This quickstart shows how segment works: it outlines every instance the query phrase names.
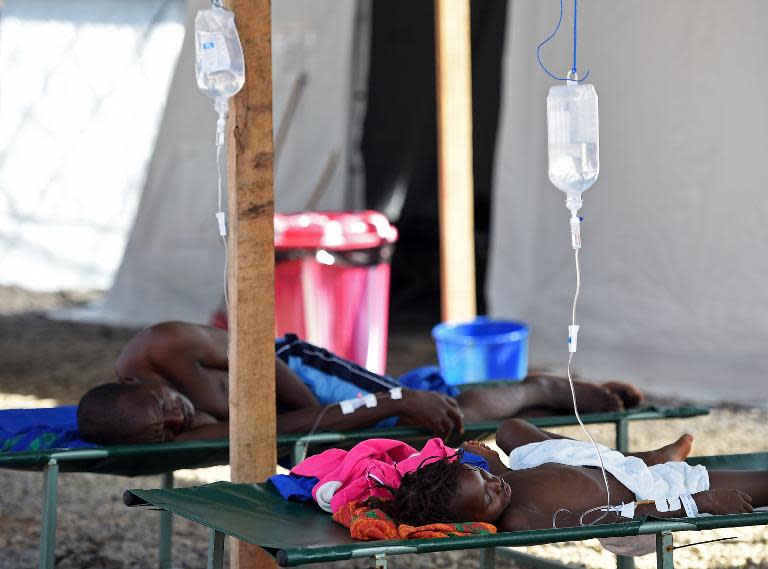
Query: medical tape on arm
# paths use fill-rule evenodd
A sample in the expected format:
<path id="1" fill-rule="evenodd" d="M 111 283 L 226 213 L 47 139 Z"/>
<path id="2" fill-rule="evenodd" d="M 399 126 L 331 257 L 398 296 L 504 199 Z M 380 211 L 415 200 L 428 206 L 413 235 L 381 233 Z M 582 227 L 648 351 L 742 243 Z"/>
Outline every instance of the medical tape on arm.
<path id="1" fill-rule="evenodd" d="M 679 498 L 682 504 L 685 511 L 687 517 L 698 517 L 700 514 L 698 508 L 694 499 L 691 494 L 682 494 Z"/>
<path id="2" fill-rule="evenodd" d="M 631 502 L 626 504 L 622 504 L 619 509 L 619 515 L 624 518 L 634 518 L 636 506 L 636 502 Z"/>
<path id="3" fill-rule="evenodd" d="M 378 399 L 376 395 L 372 393 L 368 393 L 354 398 L 339 401 L 340 408 L 343 414 L 351 414 L 359 408 L 363 406 L 370 408 L 376 407 L 378 403 Z"/>
<path id="4" fill-rule="evenodd" d="M 350 414 L 360 407 L 364 404 L 363 398 L 354 398 L 352 399 L 343 400 L 339 402 L 340 407 L 343 414 Z"/>
<path id="5" fill-rule="evenodd" d="M 346 415 L 352 413 L 364 405 L 367 408 L 372 408 L 378 406 L 378 399 L 379 399 L 375 393 L 368 393 L 364 395 L 360 394 L 358 397 L 339 401 L 339 403 L 342 413 Z M 397 400 L 402 399 L 402 388 L 400 387 L 389 388 L 388 394 L 384 394 L 384 398 L 388 397 L 393 400 Z"/>

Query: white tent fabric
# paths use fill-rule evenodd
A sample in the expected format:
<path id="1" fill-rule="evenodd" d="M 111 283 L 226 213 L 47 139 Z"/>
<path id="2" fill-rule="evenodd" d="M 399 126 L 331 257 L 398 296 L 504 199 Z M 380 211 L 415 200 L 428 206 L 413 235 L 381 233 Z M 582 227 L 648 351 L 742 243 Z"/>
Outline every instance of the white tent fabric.
<path id="1" fill-rule="evenodd" d="M 10 0 L 0 5 L 0 284 L 41 290 L 109 288 L 132 225 L 183 34 L 184 0 Z"/>
<path id="2" fill-rule="evenodd" d="M 765 70 L 768 66 L 767 4 L 759 0 L 720 1 L 594 0 L 580 3 L 579 69 L 590 71 L 600 99 L 600 178 L 584 195 L 581 260 L 582 288 L 576 319 L 581 328 L 574 368 L 591 376 L 627 378 L 652 391 L 672 396 L 719 399 L 766 404 L 765 374 L 768 370 L 768 255 L 768 204 L 763 166 L 768 162 L 768 109 Z M 493 315 L 523 319 L 532 325 L 532 361 L 562 370 L 567 362 L 566 339 L 576 278 L 564 197 L 547 179 L 546 142 L 546 94 L 552 82 L 537 66 L 534 47 L 554 29 L 559 8 L 558 1 L 512 0 L 509 12 L 500 133 L 496 162 L 492 257 L 488 290 Z M 560 76 L 571 66 L 569 13 L 557 41 L 544 48 L 544 60 Z"/>
<path id="3" fill-rule="evenodd" d="M 206 323 L 218 306 L 224 290 L 224 250 L 214 214 L 217 210 L 216 170 L 214 137 L 216 116 L 210 100 L 195 89 L 193 24 L 196 11 L 211 4 L 204 0 L 189 0 L 186 34 L 138 212 L 117 276 L 103 303 L 94 307 L 56 313 L 58 317 L 137 325 L 172 319 Z M 277 155 L 275 175 L 276 210 L 283 212 L 304 209 L 310 201 L 315 208 L 339 209 L 345 206 L 352 73 L 355 7 L 355 0 L 282 0 L 272 4 L 273 32 L 273 99 Z"/>

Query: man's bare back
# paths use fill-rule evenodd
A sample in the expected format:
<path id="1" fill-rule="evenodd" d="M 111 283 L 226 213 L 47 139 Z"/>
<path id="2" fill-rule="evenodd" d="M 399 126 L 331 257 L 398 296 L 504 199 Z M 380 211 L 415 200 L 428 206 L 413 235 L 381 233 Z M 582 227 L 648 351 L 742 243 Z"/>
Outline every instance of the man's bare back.
<path id="1" fill-rule="evenodd" d="M 204 412 L 219 421 L 228 419 L 228 383 L 227 333 L 216 328 L 190 325 L 173 322 L 166 322 L 144 329 L 127 343 L 117 358 L 115 366 L 117 381 L 121 383 L 158 382 L 171 386 L 187 397 L 198 412 Z"/>

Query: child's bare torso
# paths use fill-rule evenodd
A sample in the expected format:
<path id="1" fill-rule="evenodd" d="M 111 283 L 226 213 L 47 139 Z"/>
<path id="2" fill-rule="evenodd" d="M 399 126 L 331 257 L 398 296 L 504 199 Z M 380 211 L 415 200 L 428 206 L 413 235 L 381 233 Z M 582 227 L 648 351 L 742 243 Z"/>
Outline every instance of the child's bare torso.
<path id="1" fill-rule="evenodd" d="M 599 468 L 587 467 L 576 467 L 553 463 L 547 463 L 537 467 L 523 470 L 510 471 L 502 475 L 503 479 L 509 483 L 512 491 L 512 500 L 496 524 L 500 531 L 516 531 L 530 529 L 544 529 L 553 527 L 553 517 L 557 511 L 556 526 L 561 527 L 578 525 L 580 516 L 589 509 L 609 503 L 602 472 Z M 635 500 L 634 494 L 610 474 L 606 473 L 610 490 L 610 503 L 614 505 Z M 585 518 L 585 523 L 594 520 L 601 515 L 597 513 Z"/>

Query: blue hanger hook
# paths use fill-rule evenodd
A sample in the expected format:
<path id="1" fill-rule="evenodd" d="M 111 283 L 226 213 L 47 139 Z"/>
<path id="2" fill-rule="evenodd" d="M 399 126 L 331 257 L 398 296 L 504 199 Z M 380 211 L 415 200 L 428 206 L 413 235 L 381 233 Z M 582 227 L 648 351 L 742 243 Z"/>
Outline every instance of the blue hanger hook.
<path id="1" fill-rule="evenodd" d="M 589 69 L 582 79 L 578 79 L 577 70 L 577 26 L 578 0 L 574 0 L 573 35 L 573 60 L 572 67 L 567 77 L 559 77 L 550 72 L 544 64 L 541 58 L 541 48 L 552 39 L 553 39 L 558 32 L 562 22 L 563 16 L 563 0 L 560 0 L 560 12 L 557 24 L 553 32 L 543 41 L 537 47 L 537 59 L 539 64 L 542 69 L 546 73 L 552 78 L 559 81 L 570 81 L 581 82 L 587 79 L 590 73 Z"/>

